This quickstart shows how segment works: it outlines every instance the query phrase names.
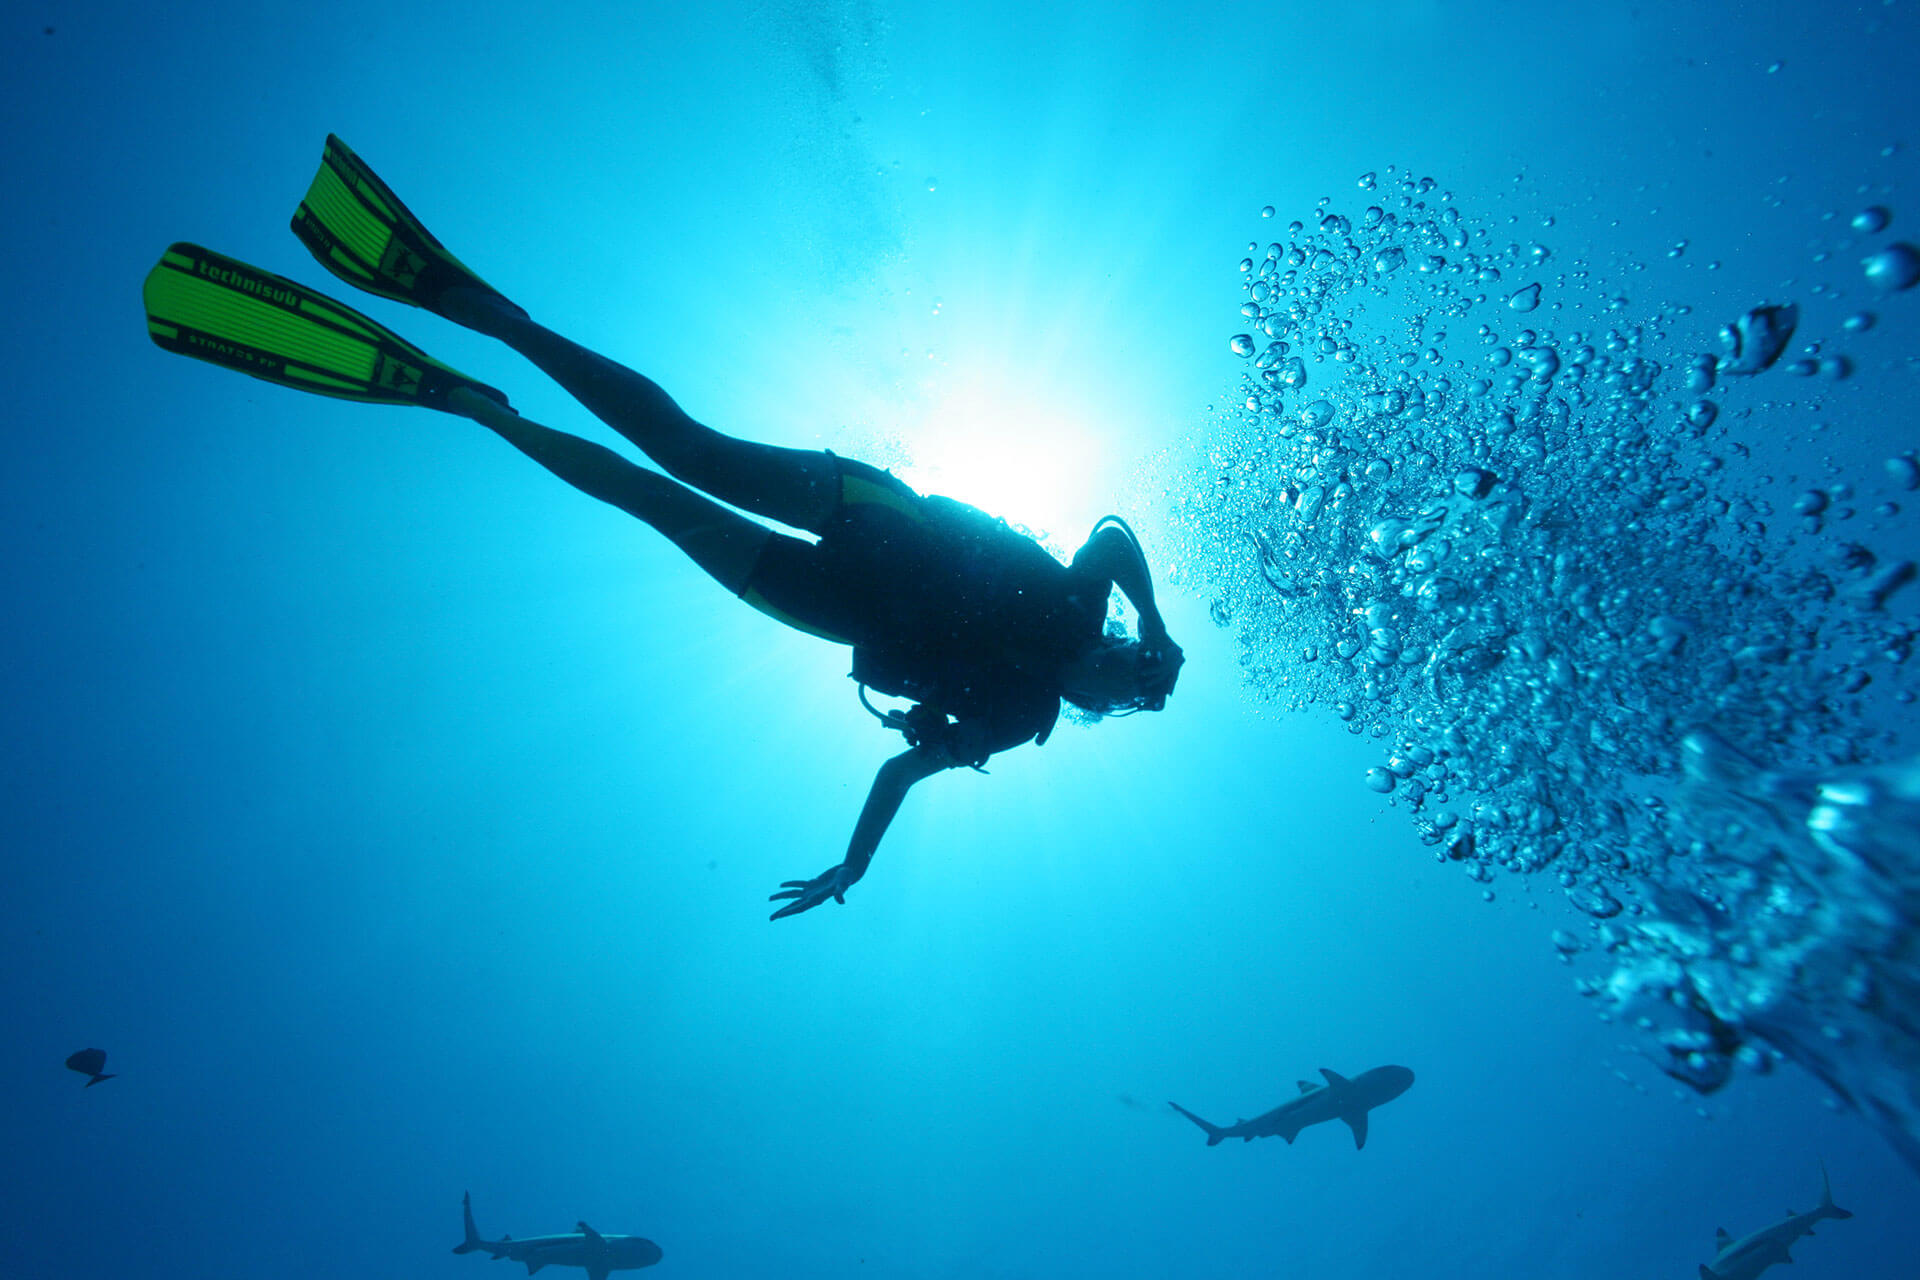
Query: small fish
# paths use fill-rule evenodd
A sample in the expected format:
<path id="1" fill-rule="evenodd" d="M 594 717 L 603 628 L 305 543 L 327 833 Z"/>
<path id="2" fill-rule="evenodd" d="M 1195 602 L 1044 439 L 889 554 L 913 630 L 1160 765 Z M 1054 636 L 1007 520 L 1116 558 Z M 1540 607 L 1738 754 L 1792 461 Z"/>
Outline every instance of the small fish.
<path id="1" fill-rule="evenodd" d="M 90 1087 L 104 1080 L 115 1078 L 114 1073 L 103 1073 L 102 1069 L 106 1059 L 106 1051 L 96 1048 L 87 1048 L 75 1052 L 66 1059 L 66 1065 L 69 1069 L 91 1076 L 85 1087 Z"/>

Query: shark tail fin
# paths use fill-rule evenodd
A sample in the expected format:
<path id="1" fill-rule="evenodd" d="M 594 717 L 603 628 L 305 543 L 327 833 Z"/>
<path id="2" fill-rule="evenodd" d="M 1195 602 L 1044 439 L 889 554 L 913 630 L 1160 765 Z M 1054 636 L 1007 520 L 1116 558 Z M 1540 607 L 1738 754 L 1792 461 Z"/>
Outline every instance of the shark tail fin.
<path id="1" fill-rule="evenodd" d="M 1212 1124 L 1169 1100 L 1169 1106 L 1201 1128 L 1207 1135 L 1206 1145 L 1213 1146 L 1221 1142 L 1226 1135 L 1225 1130 Z"/>
<path id="2" fill-rule="evenodd" d="M 1822 1173 L 1823 1181 L 1821 1201 L 1817 1211 L 1829 1218 L 1838 1219 L 1845 1219 L 1853 1216 L 1851 1212 L 1838 1206 L 1832 1199 L 1828 1174 L 1822 1161 Z"/>
<path id="3" fill-rule="evenodd" d="M 465 1237 L 461 1243 L 453 1247 L 452 1252 L 462 1254 L 485 1247 L 478 1233 L 470 1206 L 470 1193 L 463 1193 L 463 1216 Z"/>

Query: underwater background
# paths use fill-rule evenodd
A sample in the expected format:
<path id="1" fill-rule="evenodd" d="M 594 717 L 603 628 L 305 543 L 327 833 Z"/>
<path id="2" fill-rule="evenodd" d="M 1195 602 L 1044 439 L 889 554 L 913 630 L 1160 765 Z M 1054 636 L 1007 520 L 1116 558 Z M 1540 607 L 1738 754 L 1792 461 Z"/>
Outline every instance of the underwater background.
<path id="1" fill-rule="evenodd" d="M 1818 1201 L 1822 1162 L 1851 1219 L 1794 1246 L 1801 1276 L 1911 1277 L 1920 1253 L 1920 765 L 1913 696 L 1920 295 L 1911 285 L 1920 18 L 1911 0 L 1849 4 L 563 5 L 547 13 L 349 2 L 318 8 L 26 4 L 4 23 L 11 455 L 3 476 L 5 926 L 0 935 L 8 1277 L 472 1276 L 456 1244 L 464 1191 L 487 1237 L 595 1228 L 657 1240 L 664 1276 L 1693 1276 L 1714 1246 Z M 1188 666 L 1167 711 L 1085 727 L 919 786 L 848 902 L 770 925 L 767 893 L 836 862 L 875 768 L 898 745 L 858 707 L 844 654 L 737 604 L 645 527 L 558 484 L 471 422 L 307 397 L 163 354 L 146 339 L 138 285 L 168 242 L 191 239 L 338 294 L 555 427 L 612 437 L 504 347 L 329 279 L 286 230 L 331 130 L 355 147 L 463 259 L 547 324 L 657 377 L 696 418 L 750 437 L 866 458 L 1023 525 L 1064 557 L 1109 510 L 1140 532 Z M 1417 1076 L 1357 1151 L 1341 1126 L 1211 1149 L 1168 1100 L 1221 1124 L 1277 1106 L 1304 1080 L 1395 1063 Z M 117 1078 L 85 1090 L 62 1060 L 91 1045 Z"/>

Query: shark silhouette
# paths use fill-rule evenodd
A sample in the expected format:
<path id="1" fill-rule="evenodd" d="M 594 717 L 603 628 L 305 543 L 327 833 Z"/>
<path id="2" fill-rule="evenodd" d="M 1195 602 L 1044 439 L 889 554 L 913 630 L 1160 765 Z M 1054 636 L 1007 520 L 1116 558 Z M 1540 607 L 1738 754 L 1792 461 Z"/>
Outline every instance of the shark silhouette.
<path id="1" fill-rule="evenodd" d="M 1323 1086 L 1300 1080 L 1298 1096 L 1251 1120 L 1240 1120 L 1234 1126 L 1223 1127 L 1212 1124 L 1173 1102 L 1168 1104 L 1206 1132 L 1208 1146 L 1236 1137 L 1249 1142 L 1258 1137 L 1281 1136 L 1291 1145 L 1300 1130 L 1310 1125 L 1337 1119 L 1346 1123 L 1353 1132 L 1356 1149 L 1364 1147 L 1368 1136 L 1368 1111 L 1400 1096 L 1413 1084 L 1414 1074 L 1406 1067 L 1390 1065 L 1374 1068 L 1350 1079 L 1323 1067 L 1319 1070 L 1326 1082 Z"/>
<path id="2" fill-rule="evenodd" d="M 645 1268 L 661 1261 L 664 1253 L 656 1243 L 638 1236 L 602 1235 L 583 1221 L 576 1224 L 576 1232 L 514 1240 L 510 1235 L 493 1242 L 480 1238 L 471 1210 L 469 1194 L 463 1194 L 464 1241 L 451 1250 L 457 1254 L 485 1249 L 494 1260 L 508 1259 L 524 1263 L 530 1276 L 549 1265 L 584 1267 L 590 1280 L 606 1280 L 612 1270 Z"/>
<path id="3" fill-rule="evenodd" d="M 1701 1280 L 1752 1280 L 1775 1263 L 1792 1263 L 1788 1247 L 1802 1236 L 1812 1236 L 1812 1226 L 1820 1220 L 1850 1218 L 1852 1213 L 1834 1204 L 1825 1168 L 1822 1164 L 1822 1197 L 1815 1209 L 1803 1214 L 1788 1213 L 1784 1220 L 1735 1240 L 1722 1228 L 1716 1233 L 1716 1257 L 1712 1263 L 1699 1266 Z"/>

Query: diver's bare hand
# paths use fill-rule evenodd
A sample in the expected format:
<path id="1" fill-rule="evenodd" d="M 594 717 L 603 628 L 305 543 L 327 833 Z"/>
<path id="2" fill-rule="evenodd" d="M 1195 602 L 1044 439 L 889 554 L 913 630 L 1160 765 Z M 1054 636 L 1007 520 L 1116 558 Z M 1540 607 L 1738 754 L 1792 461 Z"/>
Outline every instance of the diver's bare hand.
<path id="1" fill-rule="evenodd" d="M 771 915 L 769 920 L 775 920 L 809 910 L 823 903 L 830 897 L 837 903 L 844 904 L 844 893 L 856 879 L 843 862 L 811 880 L 783 882 L 782 890 L 769 896 L 769 901 L 793 899 Z"/>

